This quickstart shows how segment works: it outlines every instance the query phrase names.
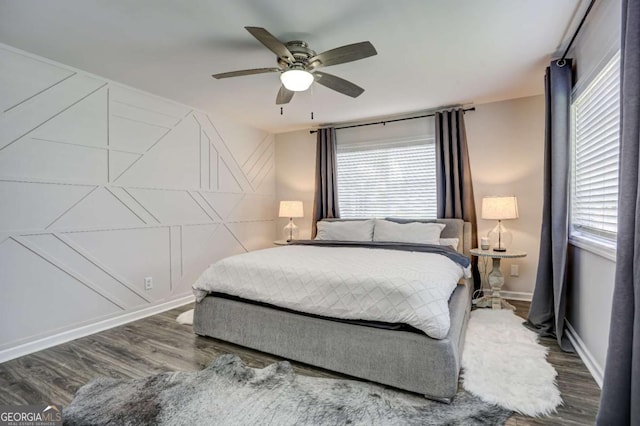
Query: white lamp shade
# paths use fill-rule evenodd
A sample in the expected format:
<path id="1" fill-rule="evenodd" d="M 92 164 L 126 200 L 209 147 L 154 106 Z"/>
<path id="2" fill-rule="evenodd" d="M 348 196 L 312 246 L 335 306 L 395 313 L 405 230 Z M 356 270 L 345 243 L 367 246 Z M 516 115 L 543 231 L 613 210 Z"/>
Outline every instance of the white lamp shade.
<path id="1" fill-rule="evenodd" d="M 492 196 L 490 197 L 484 197 L 482 201 L 482 218 L 485 219 L 494 220 L 515 219 L 519 217 L 518 211 L 517 200 L 516 196 Z"/>
<path id="2" fill-rule="evenodd" d="M 314 80 L 313 74 L 301 69 L 292 69 L 284 72 L 280 75 L 281 81 L 285 88 L 291 91 L 304 91 L 308 89 Z"/>
<path id="3" fill-rule="evenodd" d="M 281 201 L 279 209 L 279 217 L 298 218 L 303 217 L 303 205 L 302 201 Z"/>

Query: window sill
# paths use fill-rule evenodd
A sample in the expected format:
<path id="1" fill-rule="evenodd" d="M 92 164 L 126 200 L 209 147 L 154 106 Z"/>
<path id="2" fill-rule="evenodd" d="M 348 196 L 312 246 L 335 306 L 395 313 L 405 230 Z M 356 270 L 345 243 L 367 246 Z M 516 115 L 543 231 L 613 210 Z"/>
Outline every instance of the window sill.
<path id="1" fill-rule="evenodd" d="M 573 235 L 569 237 L 569 243 L 574 246 L 587 251 L 604 258 L 610 260 L 614 262 L 616 261 L 616 248 L 612 246 L 590 238 L 580 235 Z"/>

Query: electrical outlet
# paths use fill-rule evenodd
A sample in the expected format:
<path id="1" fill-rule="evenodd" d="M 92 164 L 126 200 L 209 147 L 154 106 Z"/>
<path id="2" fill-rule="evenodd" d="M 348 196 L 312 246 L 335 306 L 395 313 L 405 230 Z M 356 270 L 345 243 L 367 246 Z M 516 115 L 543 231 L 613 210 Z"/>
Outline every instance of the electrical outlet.
<path id="1" fill-rule="evenodd" d="M 152 277 L 145 277 L 144 280 L 144 286 L 145 290 L 151 290 L 153 287 L 153 281 Z"/>
<path id="2" fill-rule="evenodd" d="M 511 267 L 511 271 L 510 275 L 514 277 L 518 277 L 519 275 L 519 265 L 517 264 L 512 264 Z"/>

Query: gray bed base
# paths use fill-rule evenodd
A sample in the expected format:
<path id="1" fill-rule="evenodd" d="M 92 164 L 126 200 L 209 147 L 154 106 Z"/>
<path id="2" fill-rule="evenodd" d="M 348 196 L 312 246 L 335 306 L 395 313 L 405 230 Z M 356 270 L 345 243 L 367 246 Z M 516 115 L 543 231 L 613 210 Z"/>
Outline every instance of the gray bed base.
<path id="1" fill-rule="evenodd" d="M 466 327 L 469 318 L 473 286 L 470 279 L 464 284 L 458 285 L 449 302 L 451 324 L 449 333 L 446 338 L 438 340 L 413 332 L 380 329 L 307 316 L 234 300 L 221 298 L 210 295 L 195 305 L 194 330 L 196 334 L 211 337 L 359 378 L 422 394 L 431 399 L 447 402 L 456 394 Z M 458 223 L 448 225 L 448 236 L 466 237 L 459 250 L 468 253 L 468 223 Z M 455 221 L 445 219 L 437 221 Z"/>
<path id="2" fill-rule="evenodd" d="M 413 332 L 382 329 L 327 320 L 209 295 L 195 306 L 194 331 L 199 335 L 208 336 L 315 366 L 425 395 L 428 398 L 448 402 L 456 394 L 463 345 L 470 307 L 470 285 L 459 285 L 450 300 L 451 328 L 446 338 L 438 340 Z"/>

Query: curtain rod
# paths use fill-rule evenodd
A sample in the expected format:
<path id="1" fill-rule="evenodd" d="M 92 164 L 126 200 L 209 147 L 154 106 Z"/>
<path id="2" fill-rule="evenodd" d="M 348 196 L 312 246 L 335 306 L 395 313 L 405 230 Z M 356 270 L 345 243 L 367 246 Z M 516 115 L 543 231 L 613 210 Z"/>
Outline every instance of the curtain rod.
<path id="1" fill-rule="evenodd" d="M 431 113 L 429 114 L 404 118 L 388 120 L 381 121 L 369 123 L 360 124 L 338 127 L 335 128 L 336 130 L 360 127 L 374 125 L 383 124 L 402 121 L 435 116 L 435 113 Z M 475 107 L 470 107 L 472 108 L 463 109 L 463 112 L 471 111 L 475 111 Z M 310 130 L 310 134 L 317 133 L 319 130 Z"/>
<path id="2" fill-rule="evenodd" d="M 558 66 L 564 66 L 566 57 L 576 38 L 587 18 L 596 0 L 591 0 L 591 1 L 583 17 L 575 31 L 572 37 L 561 58 L 557 62 Z"/>

